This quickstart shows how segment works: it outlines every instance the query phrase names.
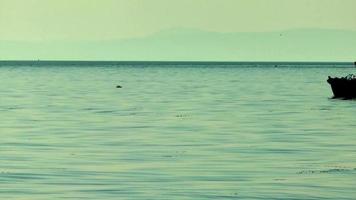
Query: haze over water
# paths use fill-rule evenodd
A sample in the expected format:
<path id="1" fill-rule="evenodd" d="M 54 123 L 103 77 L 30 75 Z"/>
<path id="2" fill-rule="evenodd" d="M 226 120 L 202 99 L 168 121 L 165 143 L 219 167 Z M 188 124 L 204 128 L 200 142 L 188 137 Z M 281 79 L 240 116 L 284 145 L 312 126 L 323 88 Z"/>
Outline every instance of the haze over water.
<path id="1" fill-rule="evenodd" d="M 355 121 L 356 102 L 331 99 L 332 93 L 326 79 L 328 75 L 343 76 L 355 71 L 352 64 L 289 64 L 243 63 L 237 64 L 199 63 L 165 63 L 83 63 L 8 62 L 0 64 L 0 112 L 0 132 L 2 136 L 0 148 L 0 197 L 7 199 L 195 199 L 355 199 L 356 174 Z M 124 88 L 115 88 L 119 84 Z"/>

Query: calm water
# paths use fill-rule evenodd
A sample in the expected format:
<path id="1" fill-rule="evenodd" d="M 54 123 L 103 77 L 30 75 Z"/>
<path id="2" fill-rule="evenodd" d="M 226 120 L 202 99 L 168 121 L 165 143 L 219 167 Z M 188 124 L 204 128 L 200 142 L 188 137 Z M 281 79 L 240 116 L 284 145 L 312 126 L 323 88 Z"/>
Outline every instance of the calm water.
<path id="1" fill-rule="evenodd" d="M 356 199 L 356 101 L 333 100 L 331 91 L 326 81 L 327 75 L 345 75 L 356 71 L 356 69 L 331 65 L 315 66 L 290 66 L 281 67 L 241 65 L 234 66 L 200 65 L 183 65 L 108 64 L 65 66 L 59 64 L 31 66 L 7 63 L 0 67 L 0 131 L 1 135 L 0 150 L 0 198 L 32 200 L 51 199 L 222 199 Z M 115 85 L 123 85 L 118 90 Z"/>

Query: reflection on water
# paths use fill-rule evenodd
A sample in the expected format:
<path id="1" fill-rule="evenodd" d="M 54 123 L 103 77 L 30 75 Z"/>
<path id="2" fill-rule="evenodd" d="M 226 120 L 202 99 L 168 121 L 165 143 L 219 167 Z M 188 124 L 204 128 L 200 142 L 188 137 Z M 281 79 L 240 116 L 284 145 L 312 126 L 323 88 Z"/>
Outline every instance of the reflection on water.
<path id="1" fill-rule="evenodd" d="M 356 102 L 331 99 L 332 94 L 326 79 L 328 75 L 344 75 L 352 72 L 350 68 L 241 67 L 163 66 L 154 67 L 130 66 L 39 66 L 0 66 L 0 112 L 0 130 L 1 134 L 0 157 L 0 199 L 195 199 L 354 199 L 356 180 L 356 137 L 355 130 Z M 117 85 L 124 86 L 118 90 Z"/>

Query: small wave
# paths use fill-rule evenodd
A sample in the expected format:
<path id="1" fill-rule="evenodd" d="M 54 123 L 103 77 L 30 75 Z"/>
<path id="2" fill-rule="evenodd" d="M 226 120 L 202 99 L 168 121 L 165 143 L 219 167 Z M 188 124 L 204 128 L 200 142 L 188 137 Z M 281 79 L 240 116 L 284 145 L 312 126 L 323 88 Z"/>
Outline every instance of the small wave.
<path id="1" fill-rule="evenodd" d="M 342 173 L 349 173 L 356 172 L 356 168 L 349 168 L 351 169 L 343 168 L 331 168 L 333 169 L 319 170 L 303 170 L 296 173 L 299 174 L 322 174 L 326 173 L 324 174 Z"/>

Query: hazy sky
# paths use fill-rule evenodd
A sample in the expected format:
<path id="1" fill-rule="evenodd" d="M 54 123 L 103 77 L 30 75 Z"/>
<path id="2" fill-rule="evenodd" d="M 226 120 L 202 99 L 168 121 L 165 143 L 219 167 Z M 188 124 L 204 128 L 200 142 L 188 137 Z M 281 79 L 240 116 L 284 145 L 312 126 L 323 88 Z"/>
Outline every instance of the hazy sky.
<path id="1" fill-rule="evenodd" d="M 173 28 L 189 28 L 212 31 L 227 32 L 271 31 L 276 30 L 298 28 L 322 28 L 356 30 L 356 0 L 0 0 L 0 39 L 5 40 L 31 40 L 54 39 L 66 39 L 77 40 L 92 39 L 96 40 L 144 36 L 161 30 Z"/>
<path id="2" fill-rule="evenodd" d="M 195 29 L 203 31 L 225 32 L 263 32 L 305 28 L 339 29 L 356 31 L 356 0 L 0 0 L 0 49 L 2 41 L 38 41 L 42 42 L 57 41 L 92 41 L 126 39 L 148 36 L 167 29 Z"/>

